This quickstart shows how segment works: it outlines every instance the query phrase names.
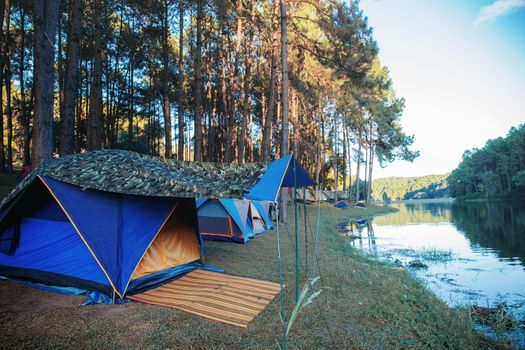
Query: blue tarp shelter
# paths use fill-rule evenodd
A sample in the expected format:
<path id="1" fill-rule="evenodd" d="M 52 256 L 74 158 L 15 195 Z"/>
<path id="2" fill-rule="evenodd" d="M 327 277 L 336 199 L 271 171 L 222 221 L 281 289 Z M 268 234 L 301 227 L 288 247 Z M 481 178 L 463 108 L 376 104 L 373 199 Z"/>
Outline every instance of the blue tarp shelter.
<path id="1" fill-rule="evenodd" d="M 279 191 L 282 187 L 304 187 L 314 185 L 315 183 L 292 155 L 289 155 L 272 162 L 258 181 L 243 197 L 247 199 L 268 201 L 273 202 L 277 202 Z M 294 175 L 294 168 L 295 170 L 295 178 Z"/>
<path id="2" fill-rule="evenodd" d="M 159 283 L 195 262 L 201 260 L 201 241 L 197 228 L 195 202 L 194 198 L 156 197 L 115 193 L 83 188 L 44 176 L 37 176 L 0 212 L 0 275 L 13 279 L 57 286 L 74 287 L 90 291 L 99 291 L 108 295 L 117 295 L 122 298 L 152 283 Z"/>

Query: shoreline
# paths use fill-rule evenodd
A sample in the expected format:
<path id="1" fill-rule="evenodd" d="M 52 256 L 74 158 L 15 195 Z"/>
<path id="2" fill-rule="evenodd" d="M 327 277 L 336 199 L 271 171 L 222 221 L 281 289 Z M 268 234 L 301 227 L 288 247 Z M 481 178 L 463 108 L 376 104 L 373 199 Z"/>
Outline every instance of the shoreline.
<path id="1" fill-rule="evenodd" d="M 480 348 L 505 349 L 504 345 L 491 341 L 476 331 L 469 313 L 465 310 L 452 310 L 420 282 L 403 269 L 362 254 L 350 245 L 347 238 L 337 232 L 335 224 L 350 217 L 386 215 L 394 208 L 372 205 L 365 209 L 339 209 L 329 205 L 321 205 L 320 219 L 317 223 L 318 206 L 306 205 L 306 216 L 302 206 L 299 212 L 300 287 L 306 283 L 307 278 L 322 277 L 315 288 L 321 292 L 314 302 L 300 311 L 290 332 L 288 342 L 292 348 L 370 348 L 393 349 L 406 348 L 408 343 L 413 348 L 449 348 L 476 349 Z M 245 348 L 264 349 L 276 347 L 276 340 L 281 341 L 282 326 L 279 320 L 280 298 L 276 298 L 244 330 L 209 321 L 180 311 L 133 302 L 117 305 L 78 306 L 85 298 L 46 292 L 9 281 L 0 281 L 0 290 L 4 301 L 0 307 L 1 318 L 0 325 L 4 330 L 2 348 L 29 348 L 34 347 L 61 348 L 65 344 L 77 344 L 84 348 Z M 258 236 L 246 245 L 215 241 L 206 241 L 206 264 L 224 268 L 228 273 L 272 281 L 279 281 L 276 252 L 277 234 L 276 229 Z M 284 304 L 288 318 L 294 306 L 295 282 L 293 206 L 289 206 L 288 218 L 290 222 L 280 228 Z M 318 257 L 313 259 L 314 243 L 317 224 L 319 228 Z"/>

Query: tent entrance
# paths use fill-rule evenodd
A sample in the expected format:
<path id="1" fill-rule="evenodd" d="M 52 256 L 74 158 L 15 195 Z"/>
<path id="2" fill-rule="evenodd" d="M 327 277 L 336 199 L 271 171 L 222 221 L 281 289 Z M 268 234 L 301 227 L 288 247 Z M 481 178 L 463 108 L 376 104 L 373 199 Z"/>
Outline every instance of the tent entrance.
<path id="1" fill-rule="evenodd" d="M 149 246 L 133 274 L 132 279 L 134 279 L 176 266 L 192 262 L 200 259 L 200 249 L 198 237 L 196 233 L 197 229 L 194 222 L 194 211 L 188 207 L 191 203 L 187 201 L 179 201 Z"/>
<path id="2" fill-rule="evenodd" d="M 220 202 L 216 200 L 208 200 L 199 210 L 198 221 L 199 219 L 199 225 L 202 235 L 207 236 L 213 236 L 229 238 L 234 238 L 234 224 L 230 215 Z"/>
<path id="3" fill-rule="evenodd" d="M 266 225 L 259 212 L 253 203 L 250 203 L 250 214 L 251 218 L 252 226 L 254 233 L 261 233 L 267 230 Z"/>

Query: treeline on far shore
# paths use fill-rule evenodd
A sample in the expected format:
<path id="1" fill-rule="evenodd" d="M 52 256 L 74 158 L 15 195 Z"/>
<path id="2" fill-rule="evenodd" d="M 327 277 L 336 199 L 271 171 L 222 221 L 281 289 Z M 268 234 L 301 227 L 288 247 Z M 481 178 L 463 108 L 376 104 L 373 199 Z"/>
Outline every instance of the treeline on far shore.
<path id="1" fill-rule="evenodd" d="M 513 198 L 525 196 L 525 123 L 510 129 L 506 137 L 501 137 L 489 140 L 482 148 L 469 150 L 464 153 L 460 164 L 451 174 L 448 179 L 450 196 L 463 199 L 473 199 Z"/>
<path id="2" fill-rule="evenodd" d="M 373 199 L 385 202 L 400 200 L 423 199 L 443 198 L 449 196 L 447 178 L 450 174 L 441 174 L 439 175 L 430 175 L 414 177 L 390 177 L 380 178 L 373 180 Z"/>

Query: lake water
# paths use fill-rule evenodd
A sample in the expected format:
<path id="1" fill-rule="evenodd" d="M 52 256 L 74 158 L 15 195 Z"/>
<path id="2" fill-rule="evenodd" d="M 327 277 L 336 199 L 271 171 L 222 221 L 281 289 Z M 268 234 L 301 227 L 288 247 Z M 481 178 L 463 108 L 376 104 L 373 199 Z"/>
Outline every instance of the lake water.
<path id="1" fill-rule="evenodd" d="M 429 203 L 393 204 L 398 212 L 355 223 L 339 224 L 340 231 L 351 235 L 351 244 L 364 253 L 374 255 L 381 259 L 389 260 L 406 267 L 411 263 L 420 262 L 427 267 L 407 268 L 425 282 L 428 287 L 451 306 L 461 306 L 476 305 L 486 307 L 493 307 L 504 302 L 518 320 L 525 320 L 525 203 L 521 202 L 462 203 L 442 202 Z"/>

